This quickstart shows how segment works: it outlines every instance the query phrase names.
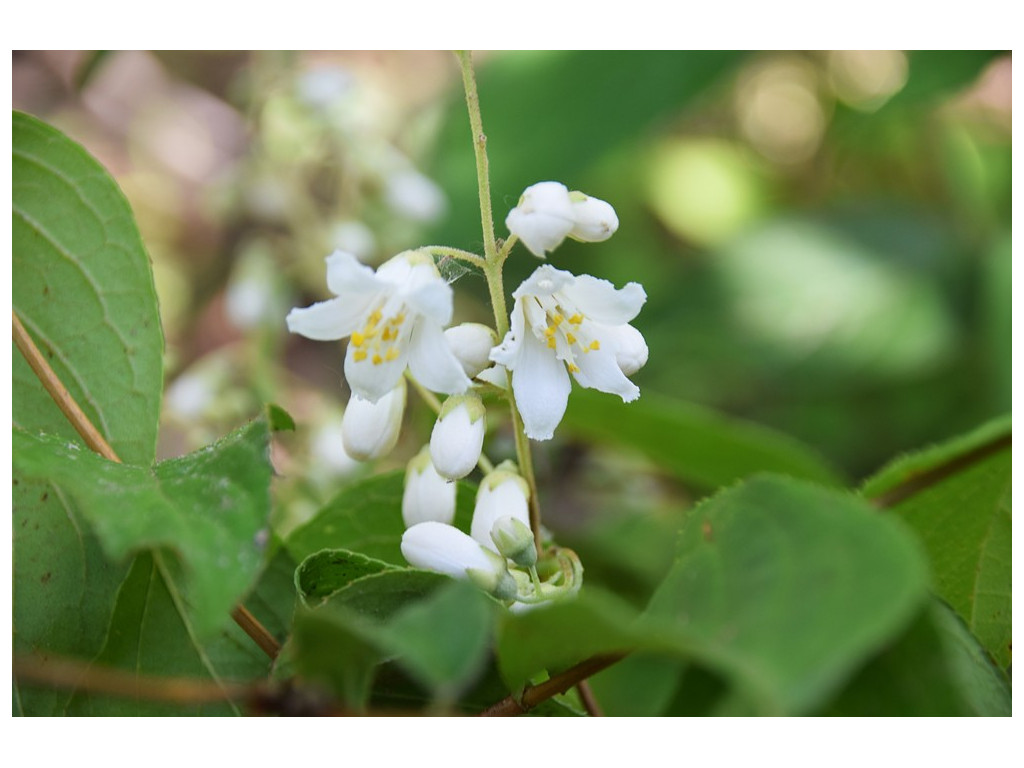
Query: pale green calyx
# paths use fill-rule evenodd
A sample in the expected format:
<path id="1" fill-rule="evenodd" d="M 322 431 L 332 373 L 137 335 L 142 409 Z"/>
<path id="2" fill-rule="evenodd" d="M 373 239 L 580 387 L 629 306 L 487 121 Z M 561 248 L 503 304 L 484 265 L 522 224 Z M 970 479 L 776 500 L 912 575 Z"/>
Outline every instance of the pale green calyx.
<path id="1" fill-rule="evenodd" d="M 486 415 L 486 410 L 479 396 L 473 393 L 452 396 L 446 399 L 439 413 L 438 420 L 443 420 L 457 408 L 464 405 L 470 423 L 474 423 Z"/>
<path id="2" fill-rule="evenodd" d="M 511 515 L 507 515 L 498 519 L 492 528 L 490 534 L 492 540 L 501 555 L 511 560 L 520 567 L 530 568 L 537 563 L 537 551 L 533 535 L 529 527 L 519 519 Z"/>
<path id="3" fill-rule="evenodd" d="M 484 553 L 490 559 L 492 567 L 484 569 L 467 568 L 466 573 L 472 582 L 498 599 L 505 601 L 514 599 L 519 591 L 515 578 L 509 573 L 505 559 L 494 553 L 484 549 Z"/>

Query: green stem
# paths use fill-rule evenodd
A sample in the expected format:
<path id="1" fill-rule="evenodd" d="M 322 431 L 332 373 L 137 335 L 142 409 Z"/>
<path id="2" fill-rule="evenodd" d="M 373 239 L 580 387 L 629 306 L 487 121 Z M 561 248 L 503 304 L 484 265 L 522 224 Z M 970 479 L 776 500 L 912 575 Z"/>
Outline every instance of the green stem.
<path id="1" fill-rule="evenodd" d="M 494 231 L 486 141 L 483 126 L 471 53 L 467 51 L 457 51 L 461 69 L 475 155 L 485 255 L 483 270 L 487 281 L 498 337 L 502 340 L 509 331 L 508 314 L 503 285 L 502 268 L 516 237 L 510 237 L 499 253 Z M 530 447 L 517 406 L 510 376 L 506 391 L 510 406 L 519 470 L 530 490 L 530 523 L 539 555 L 543 554 L 541 538 L 541 521 L 539 500 Z"/>
<path id="2" fill-rule="evenodd" d="M 484 259 L 473 253 L 447 246 L 430 245 L 432 246 L 425 246 L 421 249 L 429 251 L 433 254 L 467 262 L 482 269 L 486 263 Z"/>

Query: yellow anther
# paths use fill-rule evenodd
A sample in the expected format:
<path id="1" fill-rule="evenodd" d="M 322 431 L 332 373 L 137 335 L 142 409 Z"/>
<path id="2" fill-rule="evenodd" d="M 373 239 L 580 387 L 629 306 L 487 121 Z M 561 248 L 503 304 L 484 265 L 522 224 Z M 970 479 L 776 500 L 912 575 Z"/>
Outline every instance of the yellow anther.
<path id="1" fill-rule="evenodd" d="M 390 347 L 387 351 L 385 355 L 385 360 L 390 361 L 388 362 L 395 360 L 399 355 L 398 349 L 394 347 Z"/>
<path id="2" fill-rule="evenodd" d="M 383 358 L 378 354 L 375 353 L 372 358 L 372 363 L 375 365 L 379 365 L 383 362 Z"/>
<path id="3" fill-rule="evenodd" d="M 590 344 L 589 347 L 590 350 L 595 350 L 595 351 L 600 349 L 600 344 L 599 340 L 594 339 Z"/>
<path id="4" fill-rule="evenodd" d="M 365 337 L 362 333 L 354 332 L 351 337 L 351 343 L 357 348 L 362 346 L 365 342 Z"/>
<path id="5" fill-rule="evenodd" d="M 570 363 L 569 362 L 568 367 L 569 372 L 573 373 L 577 373 L 581 370 L 580 369 L 575 363 Z"/>
<path id="6" fill-rule="evenodd" d="M 570 345 L 575 344 L 577 340 L 575 336 L 571 333 L 567 333 L 566 336 L 567 341 Z"/>
<path id="7" fill-rule="evenodd" d="M 556 349 L 556 340 L 554 336 L 549 336 L 547 340 L 547 346 L 552 349 Z"/>
<path id="8" fill-rule="evenodd" d="M 559 325 L 560 323 L 564 321 L 564 317 L 560 314 L 557 314 L 552 317 L 552 321 L 555 326 Z"/>
<path id="9" fill-rule="evenodd" d="M 367 359 L 367 351 L 359 349 L 354 352 L 353 359 L 358 362 Z"/>
<path id="10" fill-rule="evenodd" d="M 579 313 L 575 313 L 569 318 L 569 322 L 574 325 L 579 325 L 584 321 L 584 316 Z"/>
<path id="11" fill-rule="evenodd" d="M 372 312 L 368 319 L 367 324 L 369 326 L 374 326 L 379 323 L 382 317 L 381 311 L 378 309 Z"/>
<path id="12" fill-rule="evenodd" d="M 394 326 L 399 326 L 404 322 L 405 318 L 405 314 L 404 312 L 395 316 L 390 320 L 390 324 Z"/>
<path id="13" fill-rule="evenodd" d="M 390 327 L 386 327 L 383 332 L 381 337 L 383 341 L 389 341 L 397 338 L 397 333 L 394 329 Z"/>
<path id="14" fill-rule="evenodd" d="M 545 336 L 550 337 L 554 336 L 556 332 L 556 328 L 553 326 L 548 326 L 545 330 Z"/>

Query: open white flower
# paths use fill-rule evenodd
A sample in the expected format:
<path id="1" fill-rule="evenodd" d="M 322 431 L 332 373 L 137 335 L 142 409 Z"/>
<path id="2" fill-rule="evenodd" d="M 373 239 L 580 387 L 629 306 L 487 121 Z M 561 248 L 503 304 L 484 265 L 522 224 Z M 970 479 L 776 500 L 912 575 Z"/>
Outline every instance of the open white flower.
<path id="1" fill-rule="evenodd" d="M 406 251 L 385 262 L 375 272 L 350 254 L 338 251 L 327 257 L 327 283 L 336 298 L 292 310 L 286 318 L 289 330 L 315 340 L 335 340 L 351 336 L 344 365 L 345 375 L 352 390 L 364 399 L 375 402 L 395 388 L 407 366 L 422 385 L 434 391 L 452 394 L 464 392 L 471 382 L 445 340 L 443 329 L 452 319 L 452 289 L 439 274 L 429 253 L 422 251 Z"/>
<path id="2" fill-rule="evenodd" d="M 635 282 L 617 290 L 610 282 L 587 275 L 576 276 L 543 264 L 513 294 L 515 302 L 511 317 L 511 328 L 502 343 L 491 352 L 491 359 L 510 370 L 513 391 L 528 437 L 537 440 L 549 440 L 564 414 L 571 386 L 569 372 L 581 386 L 617 395 L 626 403 L 639 397 L 639 389 L 626 376 L 618 361 L 618 356 L 640 358 L 641 335 L 622 331 L 639 312 L 646 299 L 644 288 Z M 646 344 L 642 356 L 646 362 Z"/>

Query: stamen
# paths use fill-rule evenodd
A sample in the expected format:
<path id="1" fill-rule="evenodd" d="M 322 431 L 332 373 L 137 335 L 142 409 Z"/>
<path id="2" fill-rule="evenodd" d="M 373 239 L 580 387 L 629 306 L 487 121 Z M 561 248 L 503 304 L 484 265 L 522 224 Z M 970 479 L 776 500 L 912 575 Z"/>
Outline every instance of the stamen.
<path id="1" fill-rule="evenodd" d="M 576 373 L 580 372 L 580 368 L 574 363 L 570 363 L 569 362 L 568 367 L 569 372 L 574 373 Z"/>
<path id="2" fill-rule="evenodd" d="M 383 361 L 383 359 L 379 354 L 375 353 L 372 358 L 372 363 L 375 365 L 380 365 Z"/>
<path id="3" fill-rule="evenodd" d="M 354 332 L 351 337 L 351 343 L 357 348 L 362 346 L 365 342 L 365 337 L 362 333 Z"/>
<path id="4" fill-rule="evenodd" d="M 353 359 L 357 362 L 364 361 L 367 357 L 367 352 L 361 349 L 357 349 L 353 355 Z"/>
<path id="5" fill-rule="evenodd" d="M 595 339 L 590 343 L 589 348 L 591 350 L 596 350 L 594 351 L 600 350 L 600 344 L 599 340 Z"/>
<path id="6" fill-rule="evenodd" d="M 569 318 L 569 322 L 574 325 L 579 325 L 584 321 L 584 316 L 579 313 L 575 313 Z"/>
<path id="7" fill-rule="evenodd" d="M 396 347 L 391 346 L 387 351 L 385 355 L 385 360 L 390 362 L 394 360 L 398 357 L 399 353 Z"/>
<path id="8" fill-rule="evenodd" d="M 577 340 L 575 336 L 571 333 L 567 333 L 566 336 L 567 341 L 570 345 L 575 344 Z"/>
<path id="9" fill-rule="evenodd" d="M 547 346 L 552 349 L 556 349 L 556 340 L 554 336 L 549 336 L 547 340 Z"/>

